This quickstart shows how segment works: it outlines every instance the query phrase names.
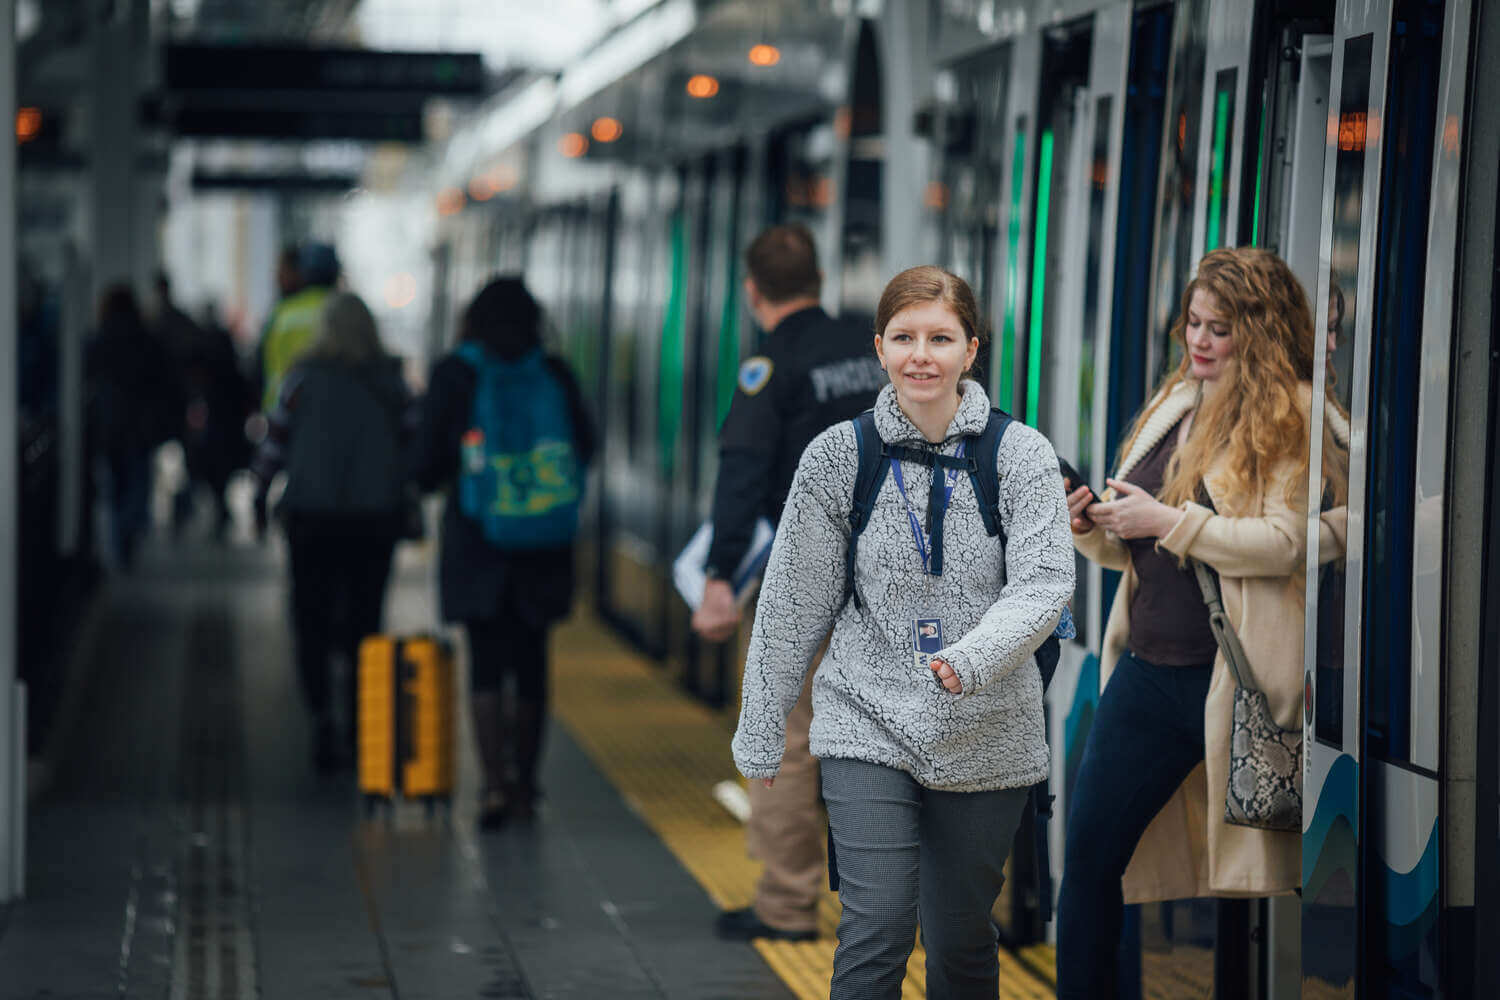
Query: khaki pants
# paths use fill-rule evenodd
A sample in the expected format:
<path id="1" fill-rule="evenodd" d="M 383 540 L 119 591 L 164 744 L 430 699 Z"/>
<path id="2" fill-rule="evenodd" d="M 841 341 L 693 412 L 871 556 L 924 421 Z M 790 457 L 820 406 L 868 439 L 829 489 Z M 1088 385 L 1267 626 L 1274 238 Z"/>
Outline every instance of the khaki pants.
<path id="1" fill-rule="evenodd" d="M 756 915 L 769 926 L 786 931 L 808 931 L 817 929 L 817 907 L 826 879 L 825 851 L 826 827 L 820 804 L 819 762 L 809 752 L 809 730 L 812 717 L 810 694 L 814 663 L 797 703 L 787 720 L 786 749 L 781 768 L 771 789 L 757 779 L 748 783 L 751 814 L 745 832 L 749 856 L 764 862 L 753 905 Z"/>

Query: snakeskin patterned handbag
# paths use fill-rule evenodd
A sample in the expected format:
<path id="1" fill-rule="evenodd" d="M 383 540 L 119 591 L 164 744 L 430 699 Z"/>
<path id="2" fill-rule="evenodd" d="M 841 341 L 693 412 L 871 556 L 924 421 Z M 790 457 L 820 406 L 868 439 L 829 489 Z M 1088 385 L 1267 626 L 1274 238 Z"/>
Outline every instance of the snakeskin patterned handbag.
<path id="1" fill-rule="evenodd" d="M 1231 824 L 1277 831 L 1300 831 L 1302 814 L 1302 729 L 1284 730 L 1274 720 L 1266 694 L 1245 684 L 1250 675 L 1248 659 L 1224 610 L 1217 581 L 1204 563 L 1193 559 L 1195 573 L 1209 611 L 1211 629 L 1236 682 L 1234 699 L 1225 821 Z"/>

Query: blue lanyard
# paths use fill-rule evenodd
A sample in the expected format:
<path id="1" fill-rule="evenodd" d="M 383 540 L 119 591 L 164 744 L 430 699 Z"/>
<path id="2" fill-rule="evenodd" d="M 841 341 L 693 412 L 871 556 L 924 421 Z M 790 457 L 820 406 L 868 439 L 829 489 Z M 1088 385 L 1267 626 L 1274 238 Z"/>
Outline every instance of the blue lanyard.
<path id="1" fill-rule="evenodd" d="M 924 572 L 933 574 L 931 555 L 926 539 L 926 535 L 919 518 L 904 489 L 904 478 L 899 460 L 892 456 L 890 463 L 897 488 L 906 509 L 910 528 L 920 556 L 922 560 Z M 930 516 L 937 516 L 939 520 L 948 507 L 956 482 L 961 470 L 957 468 L 949 468 L 945 474 L 946 481 L 940 512 L 929 512 Z M 966 442 L 960 441 L 954 457 L 963 458 Z M 933 470 L 934 477 L 938 474 L 938 466 L 934 465 Z M 941 536 L 935 531 L 935 538 Z"/>

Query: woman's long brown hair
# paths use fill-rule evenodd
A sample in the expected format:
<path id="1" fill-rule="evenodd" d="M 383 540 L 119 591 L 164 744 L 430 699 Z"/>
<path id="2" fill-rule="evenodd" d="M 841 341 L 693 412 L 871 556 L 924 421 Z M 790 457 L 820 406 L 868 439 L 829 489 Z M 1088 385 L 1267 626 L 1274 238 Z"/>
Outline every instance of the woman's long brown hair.
<path id="1" fill-rule="evenodd" d="M 1184 346 L 1183 360 L 1158 386 L 1153 403 L 1143 410 L 1126 436 L 1119 458 L 1122 462 L 1147 420 L 1172 388 L 1191 379 L 1191 359 L 1186 347 L 1187 312 L 1195 291 L 1205 292 L 1229 327 L 1235 348 L 1222 377 L 1229 383 L 1200 406 L 1187 441 L 1172 455 L 1158 499 L 1173 507 L 1196 497 L 1205 472 L 1221 463 L 1231 498 L 1255 496 L 1273 468 L 1289 460 L 1297 462 L 1294 476 L 1287 482 L 1287 500 L 1305 484 L 1309 459 L 1307 415 L 1298 401 L 1301 386 L 1314 378 L 1314 326 L 1305 291 L 1286 263 L 1270 251 L 1250 247 L 1213 250 L 1200 261 L 1197 274 L 1183 292 L 1180 313 L 1169 335 Z M 1348 455 L 1324 421 L 1322 469 L 1326 491 L 1340 504 L 1347 495 Z"/>

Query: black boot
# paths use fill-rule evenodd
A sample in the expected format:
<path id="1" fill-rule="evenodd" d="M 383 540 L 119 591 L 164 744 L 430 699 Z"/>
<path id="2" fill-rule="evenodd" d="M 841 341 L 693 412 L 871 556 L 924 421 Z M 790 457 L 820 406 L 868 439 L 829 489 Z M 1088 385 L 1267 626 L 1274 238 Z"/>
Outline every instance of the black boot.
<path id="1" fill-rule="evenodd" d="M 507 790 L 507 818 L 525 822 L 534 819 L 534 804 L 539 795 L 536 778 L 545 725 L 545 706 L 540 702 L 517 699 L 514 723 L 510 733 L 513 744 L 516 770 L 514 779 Z"/>
<path id="2" fill-rule="evenodd" d="M 480 804 L 479 825 L 482 830 L 497 829 L 504 822 L 506 801 L 504 792 L 506 775 L 501 694 L 497 692 L 474 692 L 471 697 L 471 711 L 484 778 Z"/>

